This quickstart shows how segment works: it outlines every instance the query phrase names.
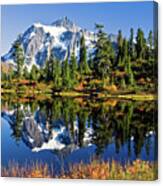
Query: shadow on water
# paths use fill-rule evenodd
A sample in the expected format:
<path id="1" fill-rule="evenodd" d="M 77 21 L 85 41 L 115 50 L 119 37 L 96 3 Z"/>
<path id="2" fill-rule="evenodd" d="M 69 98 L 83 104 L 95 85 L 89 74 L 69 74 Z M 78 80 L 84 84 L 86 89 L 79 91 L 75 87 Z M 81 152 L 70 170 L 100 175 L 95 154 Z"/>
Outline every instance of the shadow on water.
<path id="1" fill-rule="evenodd" d="M 153 161 L 157 159 L 157 109 L 155 101 L 137 101 L 107 100 L 103 101 L 91 100 L 84 98 L 54 98 L 54 100 L 38 101 L 31 101 L 23 103 L 8 101 L 2 101 L 2 165 L 7 165 L 9 161 L 13 159 L 21 163 L 22 163 L 26 160 L 39 160 L 50 164 L 53 163 L 56 170 L 61 170 L 62 165 L 67 170 L 68 164 L 81 162 L 88 163 L 94 158 L 106 161 L 116 160 L 123 164 L 128 161 L 132 161 L 138 158 L 144 160 Z"/>

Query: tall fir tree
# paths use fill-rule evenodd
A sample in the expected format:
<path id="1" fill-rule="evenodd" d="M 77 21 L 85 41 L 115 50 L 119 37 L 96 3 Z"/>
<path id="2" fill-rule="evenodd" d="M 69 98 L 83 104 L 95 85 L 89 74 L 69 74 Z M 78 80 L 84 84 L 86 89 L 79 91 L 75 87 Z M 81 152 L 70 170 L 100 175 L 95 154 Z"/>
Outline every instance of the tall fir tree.
<path id="1" fill-rule="evenodd" d="M 133 72 L 131 66 L 131 60 L 130 56 L 127 56 L 125 64 L 126 64 L 126 68 L 124 69 L 126 69 L 126 73 L 128 78 L 128 84 L 130 85 L 134 85 L 134 77 Z"/>
<path id="2" fill-rule="evenodd" d="M 51 51 L 49 59 L 47 59 L 45 69 L 46 77 L 46 81 L 50 81 L 53 80 L 54 68 L 55 62 L 55 58 L 52 52 L 53 51 Z"/>
<path id="3" fill-rule="evenodd" d="M 62 85 L 62 76 L 61 78 L 62 74 L 61 64 L 59 60 L 55 59 L 54 61 L 53 72 L 53 76 L 54 88 L 58 90 L 59 89 L 61 89 Z"/>
<path id="4" fill-rule="evenodd" d="M 107 78 L 111 76 L 111 72 L 114 56 L 114 51 L 112 47 L 112 45 L 109 39 L 107 34 L 103 31 L 103 25 L 98 25 L 100 24 L 96 25 L 97 33 L 97 38 L 98 38 L 95 46 L 95 50 L 94 65 L 95 72 L 97 76 L 101 79 L 103 79 Z"/>
<path id="5" fill-rule="evenodd" d="M 19 78 L 21 78 L 23 69 L 24 60 L 25 60 L 23 48 L 21 45 L 21 44 L 18 39 L 13 45 L 14 51 L 13 55 L 14 57 L 14 61 L 15 61 L 17 65 L 16 70 L 16 76 Z"/>
<path id="6" fill-rule="evenodd" d="M 153 47 L 153 34 L 151 30 L 150 31 L 148 37 L 148 44 L 151 51 Z"/>
<path id="7" fill-rule="evenodd" d="M 134 60 L 135 54 L 135 50 L 134 37 L 134 30 L 132 27 L 130 30 L 129 46 L 129 54 L 131 58 L 131 60 Z"/>
<path id="8" fill-rule="evenodd" d="M 145 55 L 146 40 L 145 40 L 144 36 L 144 32 L 139 28 L 137 32 L 136 41 L 136 46 L 137 58 L 140 59 L 144 59 Z"/>
<path id="9" fill-rule="evenodd" d="M 117 42 L 118 46 L 117 60 L 117 65 L 120 65 L 122 61 L 122 53 L 123 39 L 122 32 L 120 29 L 118 32 Z"/>
<path id="10" fill-rule="evenodd" d="M 71 85 L 70 70 L 69 61 L 68 63 L 68 58 L 67 56 L 66 60 L 63 61 L 62 70 L 62 80 L 63 80 L 62 84 L 64 88 L 69 89 L 70 89 Z"/>
<path id="11" fill-rule="evenodd" d="M 71 55 L 70 64 L 70 77 L 72 82 L 72 86 L 74 86 L 77 82 L 77 72 L 78 74 L 77 69 L 78 69 L 76 57 L 74 51 L 73 51 Z"/>
<path id="12" fill-rule="evenodd" d="M 122 57 L 121 58 L 123 66 L 125 66 L 126 61 L 128 56 L 128 43 L 127 39 L 124 38 L 123 40 L 122 51 Z"/>
<path id="13" fill-rule="evenodd" d="M 152 60 L 153 58 L 153 34 L 151 30 L 150 31 L 148 37 L 148 54 L 147 58 L 148 60 Z"/>
<path id="14" fill-rule="evenodd" d="M 94 65 L 93 56 L 90 52 L 88 59 L 88 63 L 90 71 L 93 72 L 94 70 Z"/>
<path id="15" fill-rule="evenodd" d="M 23 70 L 23 77 L 28 80 L 29 78 L 30 80 L 30 73 L 28 72 L 28 68 L 25 66 Z"/>
<path id="16" fill-rule="evenodd" d="M 79 64 L 79 71 L 81 75 L 81 76 L 89 74 L 90 70 L 87 62 L 87 53 L 86 49 L 85 42 L 84 34 L 83 34 L 80 40 L 80 49 Z"/>
<path id="17" fill-rule="evenodd" d="M 38 80 L 38 70 L 36 66 L 37 65 L 32 65 L 32 68 L 30 74 L 30 79 L 36 81 Z"/>

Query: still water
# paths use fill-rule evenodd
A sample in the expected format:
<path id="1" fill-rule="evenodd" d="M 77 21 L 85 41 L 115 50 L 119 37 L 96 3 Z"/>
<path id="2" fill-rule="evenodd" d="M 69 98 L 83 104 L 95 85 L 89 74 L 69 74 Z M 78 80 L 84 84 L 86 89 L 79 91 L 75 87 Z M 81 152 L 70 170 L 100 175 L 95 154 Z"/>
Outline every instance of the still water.
<path id="1" fill-rule="evenodd" d="M 131 162 L 136 159 L 140 159 L 148 161 L 152 161 L 157 160 L 157 117 L 156 103 L 153 101 L 135 101 L 113 100 L 91 100 L 83 98 L 55 98 L 52 100 L 39 101 L 33 100 L 24 102 L 16 101 L 6 101 L 2 100 L 1 125 L 2 136 L 1 137 L 2 166 L 6 166 L 13 160 L 21 164 L 31 161 L 33 162 L 38 161 L 47 163 L 54 166 L 55 173 L 62 168 L 67 169 L 68 165 L 81 162 L 88 163 L 92 161 L 92 159 L 97 158 L 100 160 L 108 161 L 115 160 L 123 164 L 129 161 Z"/>

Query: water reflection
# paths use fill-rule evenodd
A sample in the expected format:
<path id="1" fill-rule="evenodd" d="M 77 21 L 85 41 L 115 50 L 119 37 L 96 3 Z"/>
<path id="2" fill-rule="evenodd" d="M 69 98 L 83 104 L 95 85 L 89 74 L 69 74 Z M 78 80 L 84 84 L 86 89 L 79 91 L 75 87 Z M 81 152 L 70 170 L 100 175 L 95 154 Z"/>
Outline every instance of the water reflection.
<path id="1" fill-rule="evenodd" d="M 12 103 L 2 101 L 2 117 L 11 127 L 11 135 L 17 144 L 23 141 L 23 142 L 33 153 L 45 151 L 51 151 L 65 155 L 70 154 L 74 151 L 77 151 L 85 147 L 95 147 L 95 155 L 99 157 L 107 155 L 109 157 L 112 153 L 114 147 L 115 149 L 115 153 L 119 155 L 119 158 L 123 158 L 127 151 L 127 157 L 136 158 L 143 158 L 144 154 L 147 156 L 146 160 L 151 160 L 151 157 L 157 158 L 156 154 L 157 144 L 157 114 L 156 103 L 151 101 L 149 102 L 140 102 L 111 100 L 105 100 L 101 101 L 84 99 L 56 98 L 52 101 L 34 101 L 23 103 L 15 102 L 17 103 Z M 125 148 L 125 152 L 121 153 L 124 146 Z M 13 157 L 17 155 L 14 153 Z"/>

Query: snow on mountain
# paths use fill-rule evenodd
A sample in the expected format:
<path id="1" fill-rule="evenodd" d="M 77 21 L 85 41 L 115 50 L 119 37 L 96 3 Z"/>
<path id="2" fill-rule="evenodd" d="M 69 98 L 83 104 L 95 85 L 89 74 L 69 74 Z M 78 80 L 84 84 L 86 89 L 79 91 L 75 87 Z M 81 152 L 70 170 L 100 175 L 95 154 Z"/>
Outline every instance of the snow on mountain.
<path id="1" fill-rule="evenodd" d="M 64 60 L 67 56 L 68 54 L 68 58 L 70 56 L 73 50 L 74 50 L 76 56 L 78 59 L 79 54 L 80 44 L 80 39 L 83 33 L 84 35 L 88 54 L 93 52 L 95 43 L 97 38 L 96 37 L 95 33 L 89 31 L 81 28 L 76 25 L 66 17 L 59 19 L 53 23 L 49 25 L 47 25 L 39 23 L 35 23 L 27 29 L 24 33 L 19 36 L 19 39 L 23 47 L 25 55 L 25 65 L 30 69 L 34 63 L 37 67 L 41 67 L 44 66 L 45 62 L 48 58 L 50 54 L 51 50 L 53 54 L 57 59 L 61 60 Z M 12 46 L 8 53 L 1 57 L 2 62 L 8 62 L 14 64 L 14 56 L 13 58 L 14 49 Z"/>
<path id="2" fill-rule="evenodd" d="M 32 114 L 29 108 L 24 109 L 23 104 L 19 110 L 23 116 L 21 123 L 21 127 L 22 129 L 21 134 L 21 138 L 24 143 L 27 146 L 34 152 L 37 152 L 45 150 L 53 150 L 60 151 L 64 150 L 64 152 L 68 151 L 67 152 L 75 150 L 79 148 L 79 127 L 77 121 L 73 121 L 74 129 L 74 136 L 71 136 L 71 132 L 66 128 L 64 120 L 61 118 L 56 120 L 52 120 L 50 124 L 44 113 L 38 109 Z M 17 109 L 9 110 L 6 109 L 2 111 L 2 118 L 8 122 L 12 129 L 13 128 L 14 128 L 16 124 Z M 92 145 L 91 143 L 92 139 L 93 129 L 89 127 L 87 127 L 84 132 L 83 137 L 83 146 L 86 147 Z"/>

